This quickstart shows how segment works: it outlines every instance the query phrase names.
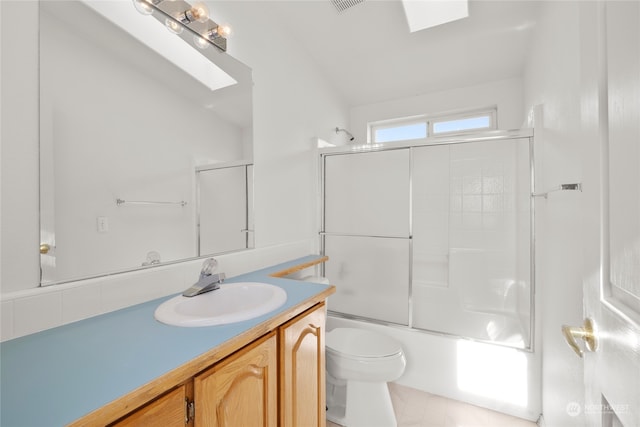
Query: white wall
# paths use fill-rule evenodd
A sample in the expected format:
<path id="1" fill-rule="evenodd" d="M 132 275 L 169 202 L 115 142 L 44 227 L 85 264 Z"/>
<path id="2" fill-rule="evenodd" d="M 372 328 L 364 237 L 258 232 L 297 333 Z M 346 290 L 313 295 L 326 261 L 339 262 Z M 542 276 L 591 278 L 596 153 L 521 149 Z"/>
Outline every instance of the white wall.
<path id="1" fill-rule="evenodd" d="M 498 128 L 503 130 L 518 129 L 523 125 L 522 81 L 518 77 L 479 85 L 417 95 L 413 97 L 399 99 L 355 107 L 351 109 L 350 123 L 351 131 L 356 138 L 356 143 L 365 143 L 367 139 L 367 124 L 372 122 L 421 115 L 429 115 L 480 108 L 496 106 L 498 111 Z"/>
<path id="2" fill-rule="evenodd" d="M 536 278 L 539 300 L 542 342 L 542 381 L 543 411 L 546 425 L 563 427 L 584 425 L 583 417 L 570 417 L 565 408 L 569 402 L 583 402 L 582 360 L 576 357 L 563 340 L 560 330 L 562 324 L 577 325 L 582 324 L 582 256 L 580 228 L 581 224 L 581 192 L 563 192 L 550 194 L 548 199 L 536 199 L 536 233 L 537 237 Z M 580 95 L 580 73 L 579 2 L 543 2 L 529 54 L 524 79 L 526 110 L 538 105 L 535 129 L 537 180 L 537 192 L 545 191 L 561 184 L 581 182 Z"/>
<path id="3" fill-rule="evenodd" d="M 315 200 L 315 161 L 312 140 L 316 136 L 331 142 L 335 137 L 334 129 L 337 123 L 346 123 L 348 116 L 346 105 L 332 87 L 327 84 L 305 52 L 277 26 L 268 25 L 270 10 L 267 2 L 228 2 L 209 2 L 214 19 L 233 24 L 234 36 L 230 41 L 229 53 L 252 67 L 255 85 L 254 100 L 255 222 L 257 251 L 232 256 L 234 274 L 308 254 L 316 247 Z M 11 19 L 22 15 L 15 7 L 28 8 L 27 16 L 37 16 L 35 2 L 1 1 L 2 21 L 2 180 L 1 207 L 2 233 L 0 237 L 2 260 L 0 287 L 2 291 L 2 338 L 5 339 L 53 326 L 104 311 L 100 306 L 101 293 L 115 278 L 107 279 L 94 290 L 79 288 L 73 298 L 64 299 L 63 291 L 35 289 L 39 281 L 38 166 L 38 126 L 37 21 Z M 118 307 L 158 296 L 158 290 L 147 292 L 149 277 L 156 276 L 156 286 L 175 291 L 173 268 L 165 268 L 166 274 L 155 274 L 153 269 L 142 273 L 117 275 L 120 301 Z M 64 314 L 83 304 L 97 309 L 74 316 Z M 196 278 L 200 263 L 186 263 L 187 277 Z M 34 324 L 23 323 L 29 313 L 36 313 Z M 178 264 L 174 269 L 180 275 L 183 267 Z M 172 281 L 168 285 L 157 281 Z M 105 303 L 106 310 L 114 307 Z"/>

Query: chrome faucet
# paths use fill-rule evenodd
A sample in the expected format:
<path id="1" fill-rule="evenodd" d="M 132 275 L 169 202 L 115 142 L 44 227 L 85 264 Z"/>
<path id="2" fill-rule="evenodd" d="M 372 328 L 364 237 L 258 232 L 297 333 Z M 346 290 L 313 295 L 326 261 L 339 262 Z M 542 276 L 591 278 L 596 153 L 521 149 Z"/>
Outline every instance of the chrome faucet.
<path id="1" fill-rule="evenodd" d="M 225 273 L 219 273 L 213 274 L 217 267 L 217 261 L 213 258 L 208 258 L 203 264 L 200 274 L 199 280 L 189 288 L 183 292 L 182 296 L 191 297 L 215 290 L 219 289 L 220 285 L 224 280 L 226 278 Z"/>

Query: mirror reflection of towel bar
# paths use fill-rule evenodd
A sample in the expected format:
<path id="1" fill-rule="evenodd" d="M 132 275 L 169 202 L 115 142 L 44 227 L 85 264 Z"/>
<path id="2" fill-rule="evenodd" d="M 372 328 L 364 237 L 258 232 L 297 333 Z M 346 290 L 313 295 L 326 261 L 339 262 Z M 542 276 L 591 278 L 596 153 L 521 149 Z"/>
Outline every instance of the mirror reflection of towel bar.
<path id="1" fill-rule="evenodd" d="M 532 193 L 532 197 L 542 197 L 547 198 L 549 193 L 553 192 L 562 191 L 582 191 L 582 184 L 580 183 L 572 183 L 570 184 L 562 184 L 559 186 L 553 189 L 543 193 Z"/>
<path id="2" fill-rule="evenodd" d="M 119 206 L 124 204 L 147 205 L 179 205 L 183 207 L 188 204 L 187 203 L 186 201 L 170 202 L 166 201 L 126 201 L 120 198 L 116 199 L 116 204 Z"/>

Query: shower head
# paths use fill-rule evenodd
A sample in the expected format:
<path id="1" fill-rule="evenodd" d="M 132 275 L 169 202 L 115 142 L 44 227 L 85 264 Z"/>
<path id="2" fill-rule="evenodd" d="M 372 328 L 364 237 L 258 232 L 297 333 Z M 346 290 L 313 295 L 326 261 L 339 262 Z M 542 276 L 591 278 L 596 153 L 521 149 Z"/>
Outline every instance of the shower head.
<path id="1" fill-rule="evenodd" d="M 345 129 L 340 128 L 336 127 L 335 130 L 336 134 L 340 132 L 343 132 L 347 134 L 349 138 L 350 141 L 353 141 L 355 138 L 350 132 Z"/>

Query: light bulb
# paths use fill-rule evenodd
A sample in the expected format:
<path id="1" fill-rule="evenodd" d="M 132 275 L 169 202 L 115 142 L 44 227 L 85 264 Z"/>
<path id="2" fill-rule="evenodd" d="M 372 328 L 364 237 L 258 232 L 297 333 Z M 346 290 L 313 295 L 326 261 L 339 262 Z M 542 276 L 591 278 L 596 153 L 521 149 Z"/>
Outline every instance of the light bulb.
<path id="1" fill-rule="evenodd" d="M 217 27 L 211 30 L 210 30 L 206 33 L 206 37 L 210 39 L 211 40 L 215 39 L 217 37 L 221 37 L 228 38 L 232 31 L 230 26 L 226 25 L 218 25 Z"/>
<path id="2" fill-rule="evenodd" d="M 232 28 L 228 25 L 224 24 L 220 24 L 217 28 L 217 34 L 222 37 L 228 38 L 231 36 L 232 32 Z"/>
<path id="3" fill-rule="evenodd" d="M 204 3 L 195 3 L 192 7 L 189 12 L 190 12 L 194 19 L 190 19 L 191 21 L 196 20 L 202 23 L 208 22 L 209 16 L 209 11 L 207 7 Z"/>
<path id="4" fill-rule="evenodd" d="M 172 19 L 168 17 L 165 21 L 165 25 L 169 31 L 175 34 L 179 34 L 183 32 L 184 28 L 179 23 Z"/>
<path id="5" fill-rule="evenodd" d="M 203 23 L 207 22 L 209 18 L 209 13 L 208 9 L 205 4 L 200 3 L 196 3 L 188 10 L 180 14 L 177 18 L 179 21 L 186 25 L 196 21 Z"/>
<path id="6" fill-rule="evenodd" d="M 152 6 L 145 0 L 133 0 L 133 4 L 137 11 L 144 15 L 150 15 L 152 14 L 154 10 Z"/>
<path id="7" fill-rule="evenodd" d="M 197 47 L 201 49 L 205 49 L 209 46 L 210 42 L 203 37 L 199 35 L 194 35 L 193 39 L 196 46 Z"/>

